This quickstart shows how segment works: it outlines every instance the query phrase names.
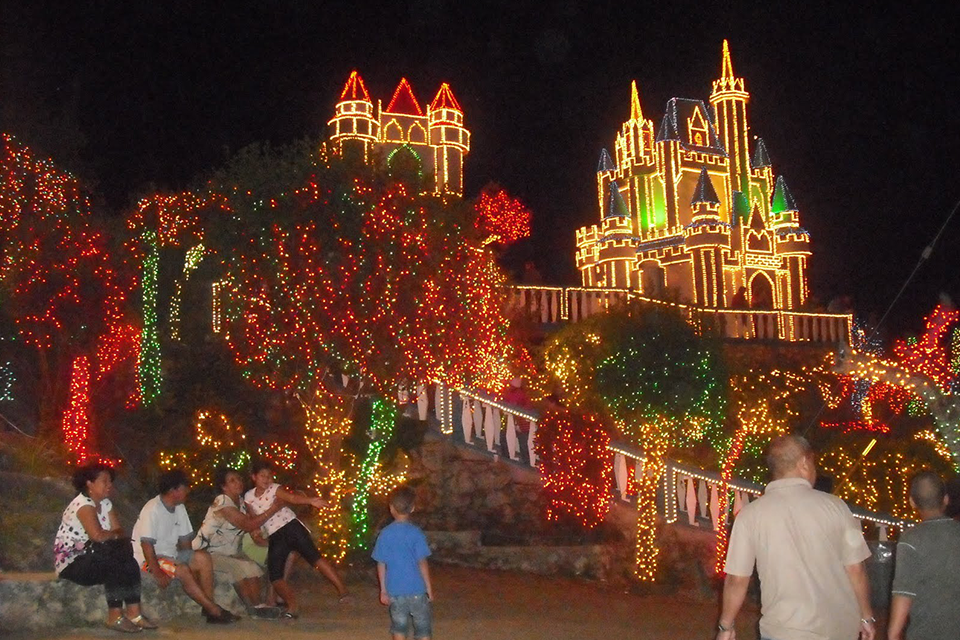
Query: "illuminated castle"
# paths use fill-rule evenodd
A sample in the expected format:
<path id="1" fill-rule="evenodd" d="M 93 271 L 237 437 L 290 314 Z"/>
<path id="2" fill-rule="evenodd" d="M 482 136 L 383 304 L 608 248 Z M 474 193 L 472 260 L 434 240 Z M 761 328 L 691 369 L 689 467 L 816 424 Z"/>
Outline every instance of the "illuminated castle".
<path id="1" fill-rule="evenodd" d="M 406 78 L 402 78 L 386 108 L 378 101 L 376 110 L 360 75 L 354 70 L 350 75 L 335 108 L 335 116 L 329 121 L 330 137 L 335 154 L 361 156 L 366 163 L 380 158 L 390 167 L 398 163 L 416 167 L 427 180 L 426 188 L 435 192 L 463 195 L 463 161 L 470 148 L 470 133 L 463 125 L 463 112 L 448 84 L 444 82 L 424 113 Z"/>
<path id="2" fill-rule="evenodd" d="M 597 174 L 600 223 L 577 230 L 577 263 L 584 286 L 635 289 L 650 297 L 674 297 L 682 301 L 709 307 L 730 307 L 741 286 L 746 288 L 747 303 L 762 308 L 797 309 L 808 298 L 807 259 L 810 254 L 808 232 L 799 226 L 799 212 L 782 176 L 775 178 L 764 142 L 751 136 L 747 115 L 748 94 L 743 78 L 735 77 L 728 45 L 724 40 L 721 77 L 714 81 L 709 101 L 671 98 L 655 137 L 653 122 L 643 116 L 635 81 L 632 86 L 631 114 L 616 138 L 614 159 L 603 149 Z"/>

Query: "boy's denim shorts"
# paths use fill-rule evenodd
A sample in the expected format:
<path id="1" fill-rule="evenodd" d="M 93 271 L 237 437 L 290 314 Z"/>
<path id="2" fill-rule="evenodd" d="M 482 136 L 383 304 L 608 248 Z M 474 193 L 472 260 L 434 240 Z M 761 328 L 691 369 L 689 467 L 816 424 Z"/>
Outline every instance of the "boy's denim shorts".
<path id="1" fill-rule="evenodd" d="M 389 609 L 391 621 L 390 633 L 400 635 L 407 635 L 411 618 L 413 622 L 414 638 L 424 638 L 432 635 L 432 605 L 426 594 L 391 597 Z"/>

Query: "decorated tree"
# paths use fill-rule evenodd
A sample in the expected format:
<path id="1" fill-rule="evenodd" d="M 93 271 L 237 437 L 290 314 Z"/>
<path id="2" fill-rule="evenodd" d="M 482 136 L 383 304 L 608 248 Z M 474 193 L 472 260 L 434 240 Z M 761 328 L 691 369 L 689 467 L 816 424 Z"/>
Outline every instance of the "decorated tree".
<path id="1" fill-rule="evenodd" d="M 47 160 L 38 159 L 26 148 L 5 134 L 0 162 L 0 246 L 2 253 L 0 280 L 4 289 L 4 311 L 14 321 L 21 342 L 36 350 L 39 384 L 39 421 L 41 432 L 51 433 L 57 414 L 63 411 L 62 425 L 66 447 L 81 461 L 95 454 L 90 449 L 90 388 L 124 360 L 115 353 L 116 334 L 124 332 L 126 305 L 136 281 L 106 237 L 95 227 L 89 196 L 79 181 Z M 60 380 L 70 380 L 69 392 L 64 394 Z"/>
<path id="2" fill-rule="evenodd" d="M 635 573 L 641 580 L 648 581 L 656 578 L 659 552 L 656 542 L 656 494 L 668 452 L 706 441 L 717 446 L 721 440 L 726 400 L 726 384 L 723 364 L 718 347 L 713 341 L 696 335 L 692 327 L 679 315 L 656 307 L 634 306 L 597 315 L 562 330 L 548 343 L 545 352 L 546 366 L 562 386 L 566 398 L 571 405 L 585 411 L 596 411 L 609 417 L 623 438 L 644 451 L 643 472 L 638 485 L 638 535 Z"/>
<path id="3" fill-rule="evenodd" d="M 456 199 L 420 194 L 411 182 L 320 158 L 307 185 L 293 186 L 269 208 L 255 202 L 244 206 L 241 189 L 231 196 L 235 212 L 249 216 L 243 227 L 233 229 L 235 250 L 224 258 L 221 286 L 222 326 L 237 363 L 253 382 L 295 394 L 304 405 L 315 456 L 323 460 L 318 480 L 334 486 L 334 495 L 345 495 L 347 483 L 356 488 L 352 499 L 354 544 L 361 544 L 366 527 L 366 501 L 374 487 L 383 487 L 381 455 L 397 417 L 396 388 L 440 380 L 448 384 L 497 390 L 509 374 L 505 364 L 513 348 L 503 312 L 503 277 L 489 253 L 482 250 L 472 207 Z M 357 395 L 356 381 L 346 390 L 331 376 L 335 370 L 362 384 L 362 392 L 375 395 L 371 438 L 365 455 L 346 470 L 338 443 L 350 418 L 349 401 L 344 420 L 328 398 L 333 394 Z"/>
<path id="4" fill-rule="evenodd" d="M 542 483 L 548 498 L 545 515 L 547 520 L 557 522 L 564 518 L 571 519 L 584 529 L 592 529 L 601 523 L 609 510 L 612 487 L 612 465 L 607 449 L 610 443 L 610 433 L 596 417 L 565 411 L 547 413 L 540 418 L 536 435 L 536 451 Z"/>

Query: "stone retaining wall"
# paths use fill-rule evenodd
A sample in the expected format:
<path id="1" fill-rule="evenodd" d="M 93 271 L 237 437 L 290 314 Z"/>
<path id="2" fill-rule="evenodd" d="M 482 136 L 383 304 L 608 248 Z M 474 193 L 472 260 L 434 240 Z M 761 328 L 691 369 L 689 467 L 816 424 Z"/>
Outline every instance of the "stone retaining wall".
<path id="1" fill-rule="evenodd" d="M 57 577 L 55 573 L 0 573 L 0 633 L 59 627 L 71 627 L 100 624 L 106 620 L 106 603 L 102 586 L 83 587 Z M 148 577 L 142 581 L 142 600 L 144 612 L 150 617 L 161 621 L 183 616 L 200 616 L 201 608 L 186 595 L 177 582 L 161 590 L 156 582 Z M 221 605 L 237 614 L 243 614 L 245 609 L 232 585 L 224 580 L 216 580 L 215 600 Z"/>

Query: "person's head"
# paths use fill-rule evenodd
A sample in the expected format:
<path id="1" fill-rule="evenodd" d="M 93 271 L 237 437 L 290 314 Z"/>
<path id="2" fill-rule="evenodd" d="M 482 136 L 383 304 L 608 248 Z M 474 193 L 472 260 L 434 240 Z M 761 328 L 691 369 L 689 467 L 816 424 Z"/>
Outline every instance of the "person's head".
<path id="1" fill-rule="evenodd" d="M 256 487 L 262 490 L 268 488 L 274 481 L 274 465 L 268 460 L 262 459 L 254 462 L 251 466 L 251 476 Z"/>
<path id="2" fill-rule="evenodd" d="M 115 472 L 110 466 L 100 462 L 94 462 L 77 467 L 72 478 L 72 484 L 77 491 L 96 501 L 101 500 L 109 496 L 115 476 Z"/>
<path id="3" fill-rule="evenodd" d="M 813 451 L 807 440 L 801 436 L 793 435 L 786 435 L 775 438 L 771 443 L 766 454 L 767 464 L 774 480 L 789 478 L 802 478 L 808 481 L 812 486 L 816 480 L 816 463 Z"/>
<path id="4" fill-rule="evenodd" d="M 414 510 L 415 496 L 415 492 L 412 488 L 402 485 L 395 488 L 390 494 L 389 501 L 390 511 L 394 518 L 401 519 L 406 519 Z"/>
<path id="5" fill-rule="evenodd" d="M 216 489 L 233 498 L 238 498 L 243 491 L 243 478 L 241 474 L 238 470 L 227 467 L 220 467 L 215 470 L 214 477 L 214 484 Z"/>
<path id="6" fill-rule="evenodd" d="M 910 504 L 924 517 L 931 515 L 942 515 L 948 503 L 946 488 L 940 477 L 932 471 L 923 471 L 914 476 L 910 485 Z"/>
<path id="7" fill-rule="evenodd" d="M 173 469 L 162 473 L 158 481 L 158 487 L 160 495 L 164 498 L 172 500 L 174 504 L 183 504 L 189 492 L 189 480 L 185 472 L 180 469 Z"/>

